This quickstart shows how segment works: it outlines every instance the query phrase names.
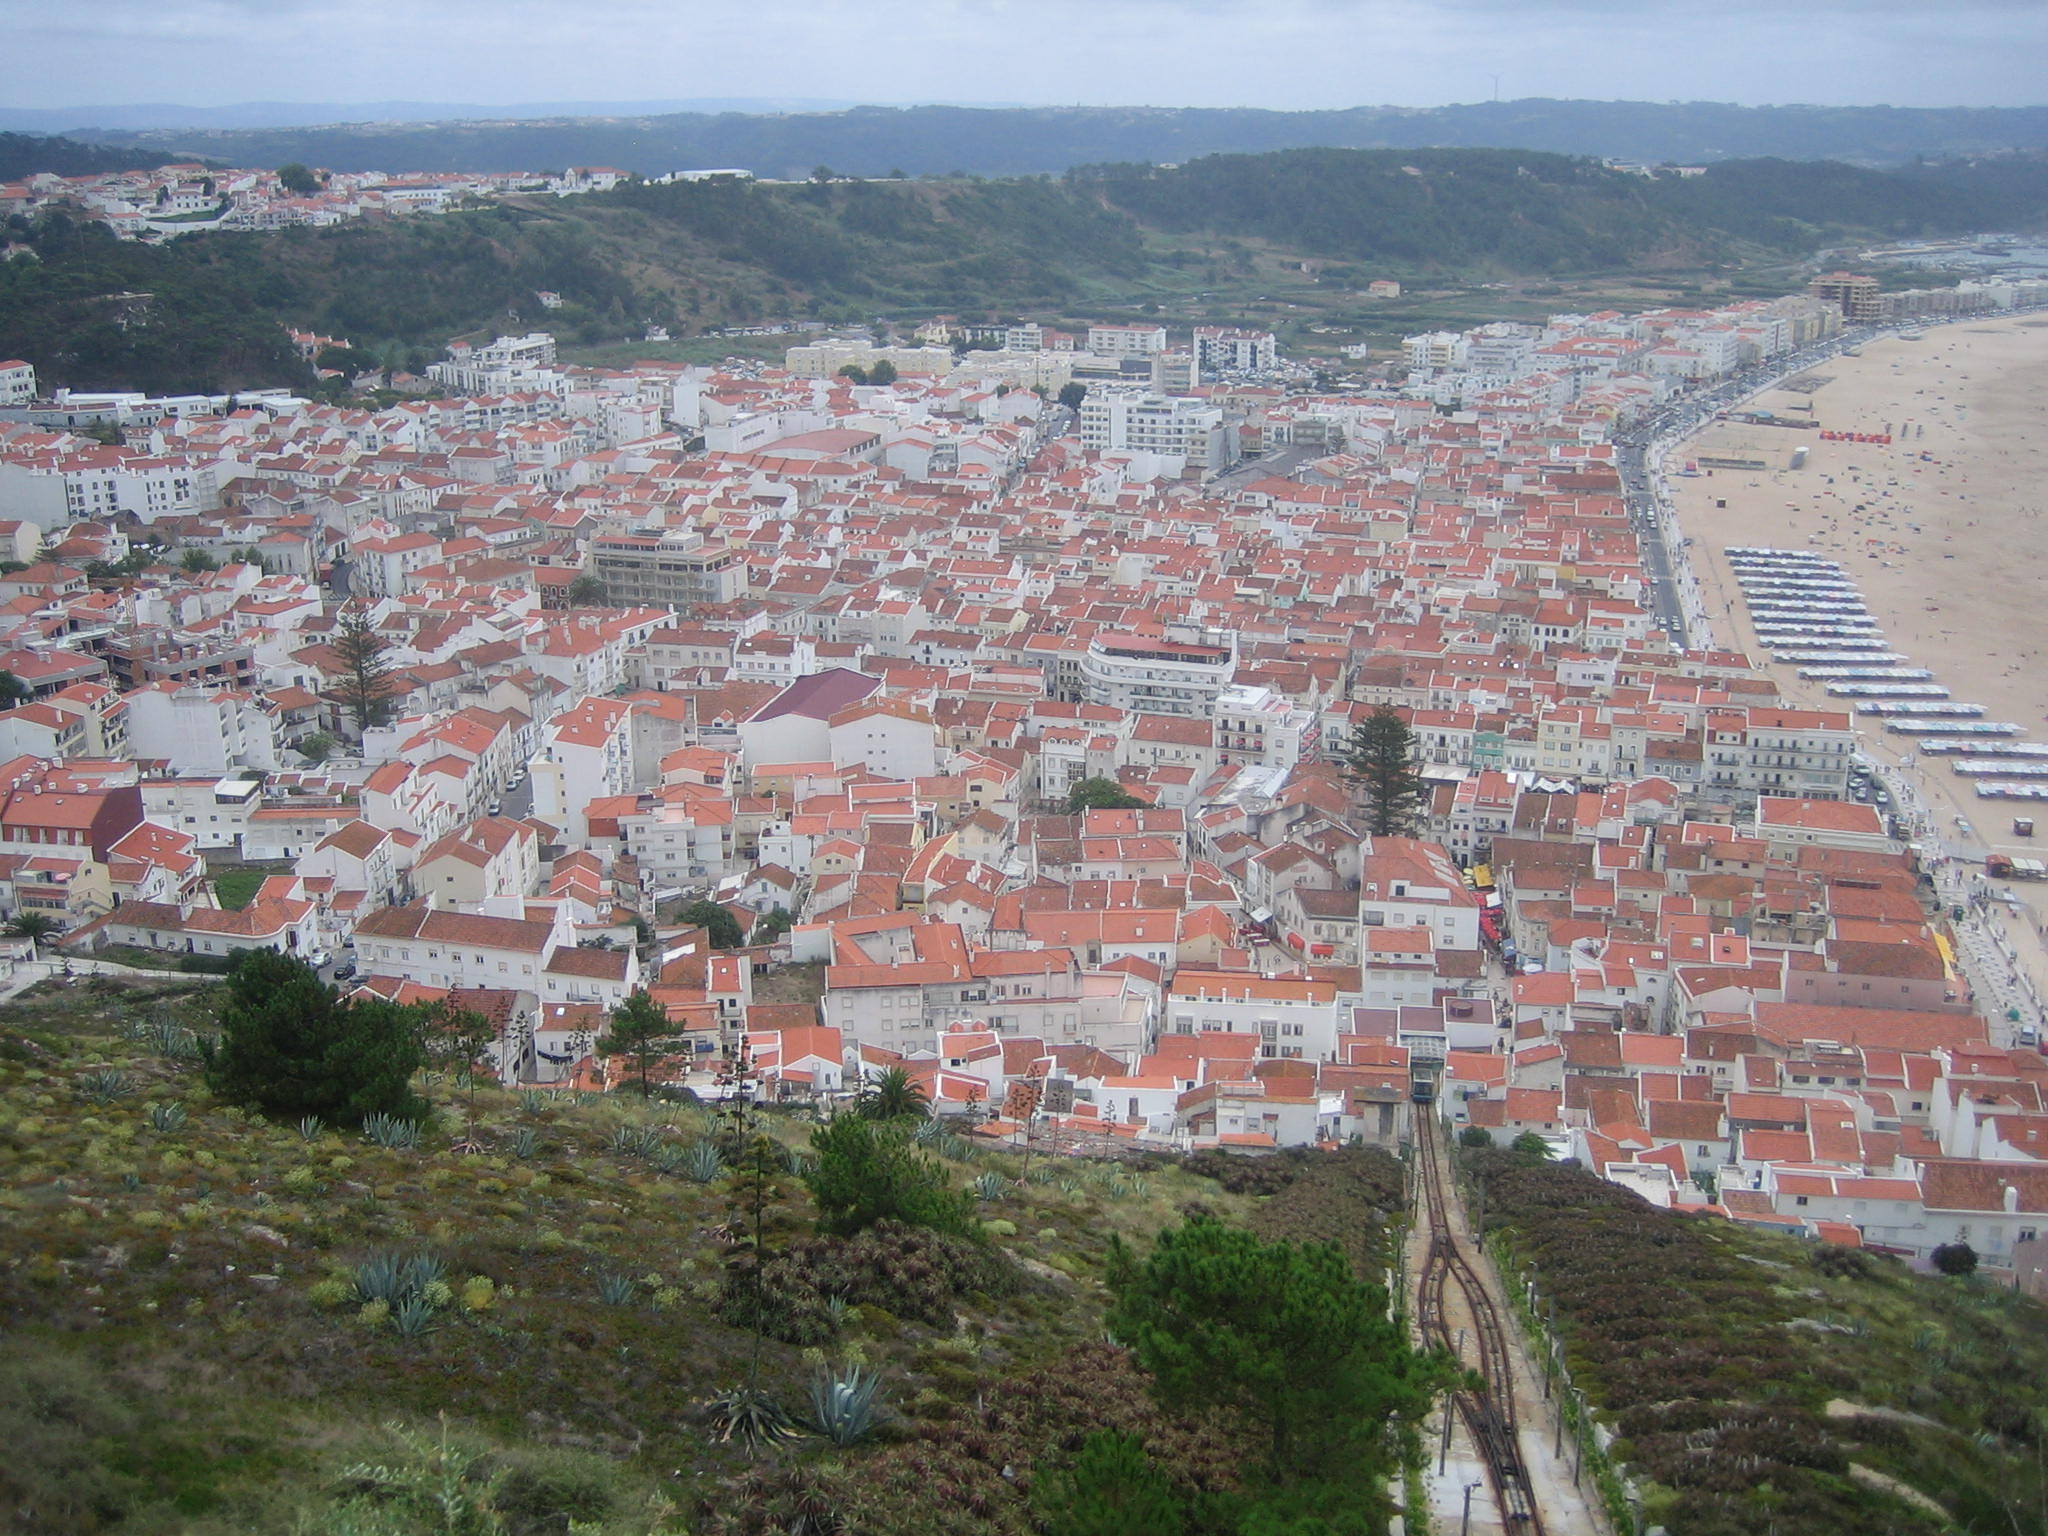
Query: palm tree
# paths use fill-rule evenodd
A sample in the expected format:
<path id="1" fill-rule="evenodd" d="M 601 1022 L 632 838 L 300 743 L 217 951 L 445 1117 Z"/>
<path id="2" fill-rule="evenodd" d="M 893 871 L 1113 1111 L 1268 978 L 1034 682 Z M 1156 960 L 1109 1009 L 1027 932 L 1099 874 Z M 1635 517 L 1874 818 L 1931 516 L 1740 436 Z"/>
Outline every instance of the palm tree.
<path id="1" fill-rule="evenodd" d="M 36 948 L 40 943 L 61 931 L 61 923 L 54 917 L 42 912 L 23 911 L 16 914 L 7 924 L 6 933 L 11 937 L 28 939 L 31 943 L 31 961 L 36 957 Z"/>
<path id="2" fill-rule="evenodd" d="M 868 1082 L 859 1095 L 855 1107 L 861 1117 L 873 1120 L 884 1120 L 927 1115 L 930 1109 L 929 1098 L 923 1087 L 911 1079 L 902 1067 L 890 1067 Z"/>
<path id="3" fill-rule="evenodd" d="M 16 914 L 8 923 L 6 931 L 9 936 L 25 938 L 38 942 L 59 932 L 62 925 L 56 917 L 41 912 L 25 911 Z"/>

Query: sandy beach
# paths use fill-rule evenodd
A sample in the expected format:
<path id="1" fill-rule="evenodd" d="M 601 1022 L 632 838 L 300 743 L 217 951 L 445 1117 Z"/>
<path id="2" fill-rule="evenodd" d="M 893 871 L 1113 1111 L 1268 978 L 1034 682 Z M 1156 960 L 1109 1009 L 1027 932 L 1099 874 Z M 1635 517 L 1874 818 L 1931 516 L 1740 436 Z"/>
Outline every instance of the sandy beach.
<path id="1" fill-rule="evenodd" d="M 1759 396 L 1748 408 L 1818 421 L 1815 431 L 1717 422 L 1665 457 L 1666 482 L 1718 642 L 1765 660 L 1722 552 L 1730 545 L 1764 545 L 1820 551 L 1841 562 L 1904 665 L 1929 668 L 1958 701 L 1984 704 L 1987 719 L 2018 722 L 2023 740 L 2048 741 L 2048 395 L 2048 316 L 2023 316 L 1928 327 L 1922 340 L 1884 339 Z M 1969 784 L 1932 759 L 1909 767 L 1948 855 L 1979 865 L 1987 849 L 2048 858 L 2048 805 L 1979 800 Z M 2039 939 L 2048 917 L 2048 884 L 2013 886 L 2030 903 L 2036 922 L 2010 924 L 2038 989 L 2048 990 L 2048 956 Z M 1863 748 L 1892 764 L 1912 757 L 1915 742 L 1859 715 Z M 1792 665 L 1769 667 L 1789 702 L 1840 709 L 1820 682 L 1800 682 Z M 1821 430 L 1893 435 L 1890 445 L 1821 440 Z M 2030 842 L 2012 835 L 2013 814 L 2038 814 L 2043 834 Z M 1700 465 L 1697 478 L 1675 473 L 1702 458 L 1754 461 L 1759 469 Z M 1803 468 L 1790 467 L 1798 448 L 1808 450 Z"/>

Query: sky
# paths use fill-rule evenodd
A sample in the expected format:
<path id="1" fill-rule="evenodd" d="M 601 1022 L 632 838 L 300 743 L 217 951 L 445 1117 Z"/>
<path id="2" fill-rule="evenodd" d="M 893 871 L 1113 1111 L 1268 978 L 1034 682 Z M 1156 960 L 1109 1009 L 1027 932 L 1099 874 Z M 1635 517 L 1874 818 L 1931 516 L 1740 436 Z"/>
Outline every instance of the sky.
<path id="1" fill-rule="evenodd" d="M 30 108 L 158 102 L 211 106 L 243 102 L 463 102 L 642 101 L 722 97 L 1062 104 L 1321 108 L 1386 104 L 1422 106 L 1523 97 L 1924 106 L 2036 105 L 2048 97 L 2039 66 L 2048 58 L 2048 5 L 2041 0 L 1358 0 L 586 0 L 100 0 L 84 5 L 0 0 L 0 106 Z"/>

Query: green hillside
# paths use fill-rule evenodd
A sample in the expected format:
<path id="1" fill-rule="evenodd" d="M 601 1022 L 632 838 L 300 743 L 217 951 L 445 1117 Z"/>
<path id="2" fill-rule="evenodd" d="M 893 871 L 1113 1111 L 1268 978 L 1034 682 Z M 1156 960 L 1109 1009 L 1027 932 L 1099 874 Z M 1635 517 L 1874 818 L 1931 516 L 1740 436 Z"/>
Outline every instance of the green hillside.
<path id="1" fill-rule="evenodd" d="M 1464 1174 L 1483 1206 L 1488 1243 L 1507 1270 L 1533 1281 L 1540 1321 L 1611 1440 L 1610 1455 L 1639 1481 L 1644 1523 L 1680 1536 L 1813 1536 L 1876 1530 L 1899 1536 L 2032 1536 L 2048 1528 L 2048 1481 L 2042 1460 L 2048 1432 L 2048 1309 L 1977 1277 L 1922 1277 L 1884 1256 L 1772 1235 L 1722 1220 L 1669 1213 L 1581 1169 L 1529 1163 L 1485 1150 L 1465 1157 Z"/>
<path id="2" fill-rule="evenodd" d="M 1283 1496 L 1265 1483 L 1254 1424 L 1221 1406 L 1161 1402 L 1132 1353 L 1104 1342 L 1112 1267 L 1144 1260 L 1162 1233 L 1204 1217 L 1266 1240 L 1334 1241 L 1360 1277 L 1383 1274 L 1402 1187 L 1400 1165 L 1376 1151 L 1183 1167 L 992 1150 L 943 1134 L 917 1140 L 915 1154 L 968 1213 L 960 1236 L 884 1220 L 851 1237 L 818 1231 L 812 1120 L 800 1112 L 731 1113 L 637 1097 L 521 1095 L 426 1075 L 435 1114 L 415 1146 L 377 1144 L 353 1128 L 271 1123 L 220 1103 L 202 1084 L 197 1045 L 217 1027 L 216 990 L 203 983 L 132 986 L 97 979 L 12 1000 L 0 1020 L 0 1387 L 0 1528 L 20 1536 L 269 1532 L 348 1536 L 843 1532 L 845 1536 L 1023 1536 L 1046 1529 L 1077 1464 L 1105 1456 L 1184 1517 L 1184 1536 L 1227 1536 L 1274 1505 L 1382 1517 L 1380 1477 L 1359 1484 L 1342 1467 L 1388 1467 L 1379 1448 L 1303 1432 L 1298 1471 Z M 879 1376 L 876 1425 L 837 1444 L 811 1429 L 760 1447 L 722 1436 L 710 1400 L 751 1381 L 799 1421 L 821 1417 L 815 1385 Z M 1327 1442 L 1343 1465 L 1312 1473 L 1309 1456 Z M 1384 1293 L 1350 1280 L 1375 1319 Z"/>
<path id="3" fill-rule="evenodd" d="M 0 181 L 19 180 L 35 174 L 51 174 L 69 177 L 136 169 L 154 169 L 167 163 L 188 161 L 193 158 L 154 148 L 104 145 L 58 136 L 0 131 Z"/>
<path id="4" fill-rule="evenodd" d="M 6 235 L 40 259 L 0 263 L 0 354 L 26 356 L 52 385 L 178 389 L 306 382 L 272 327 L 283 323 L 345 337 L 394 365 L 418 365 L 456 334 L 536 322 L 540 289 L 565 297 L 546 324 L 571 344 L 615 343 L 653 321 L 679 337 L 768 318 L 915 319 L 936 311 L 1034 313 L 1053 320 L 1186 297 L 1225 315 L 1311 261 L 1332 265 L 1335 285 L 1389 275 L 1414 285 L 1592 273 L 1724 270 L 1799 257 L 1824 244 L 2048 225 L 2048 157 L 2020 157 L 1875 172 L 1827 162 L 1733 161 L 1687 178 L 1627 175 L 1586 160 L 1525 150 L 1292 150 L 1258 156 L 1214 155 L 1175 168 L 1102 164 L 1059 179 L 630 184 L 606 194 L 501 204 L 439 216 L 265 235 L 201 234 L 156 247 L 125 245 L 60 213 L 11 221 Z"/>

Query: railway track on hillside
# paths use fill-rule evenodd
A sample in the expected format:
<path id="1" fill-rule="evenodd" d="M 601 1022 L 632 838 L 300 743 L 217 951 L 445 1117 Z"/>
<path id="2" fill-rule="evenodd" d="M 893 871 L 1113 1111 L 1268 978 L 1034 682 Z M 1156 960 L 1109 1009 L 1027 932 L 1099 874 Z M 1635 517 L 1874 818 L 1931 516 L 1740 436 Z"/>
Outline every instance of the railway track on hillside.
<path id="1" fill-rule="evenodd" d="M 1515 1405 L 1512 1343 L 1509 1328 L 1451 1224 L 1448 1179 L 1441 1147 L 1442 1127 L 1433 1112 L 1418 1113 L 1416 1176 L 1422 1192 L 1422 1212 L 1428 1224 L 1429 1244 L 1418 1282 L 1418 1319 L 1424 1340 L 1458 1355 L 1460 1365 L 1476 1370 L 1484 1386 L 1453 1394 L 1453 1403 L 1484 1463 L 1505 1530 L 1512 1536 L 1543 1536 L 1544 1526 L 1519 1441 Z M 1477 1360 L 1463 1347 L 1468 1327 L 1457 1319 L 1467 1318 Z"/>

